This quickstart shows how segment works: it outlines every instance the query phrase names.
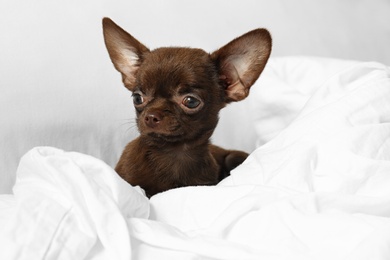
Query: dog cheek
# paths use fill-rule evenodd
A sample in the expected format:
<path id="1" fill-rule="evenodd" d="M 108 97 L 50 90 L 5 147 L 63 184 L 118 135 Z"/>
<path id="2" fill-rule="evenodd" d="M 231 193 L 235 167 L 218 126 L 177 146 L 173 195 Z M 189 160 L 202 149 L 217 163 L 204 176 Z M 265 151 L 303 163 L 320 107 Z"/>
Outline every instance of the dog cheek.
<path id="1" fill-rule="evenodd" d="M 168 134 L 169 133 L 174 133 L 181 128 L 181 125 L 175 117 L 169 116 L 165 116 L 163 122 L 162 120 L 161 129 L 162 131 Z"/>
<path id="2" fill-rule="evenodd" d="M 190 119 L 188 124 L 187 125 L 187 131 L 188 135 L 196 136 L 200 137 L 204 137 L 208 135 L 213 131 L 217 124 L 218 120 L 218 116 L 208 113 L 202 113 L 199 117 Z"/>
<path id="3" fill-rule="evenodd" d="M 146 125 L 145 124 L 143 119 L 142 121 L 142 116 L 138 116 L 136 120 L 138 129 L 141 134 L 145 132 Z"/>

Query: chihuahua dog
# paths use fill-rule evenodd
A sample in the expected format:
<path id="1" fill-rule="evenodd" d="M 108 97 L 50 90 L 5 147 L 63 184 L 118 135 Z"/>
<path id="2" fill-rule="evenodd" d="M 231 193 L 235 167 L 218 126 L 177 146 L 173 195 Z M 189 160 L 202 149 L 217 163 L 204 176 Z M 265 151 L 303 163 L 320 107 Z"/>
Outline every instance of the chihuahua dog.
<path id="1" fill-rule="evenodd" d="M 121 73 L 124 85 L 132 94 L 140 136 L 126 146 L 115 169 L 120 176 L 133 186 L 138 185 L 145 190 L 147 197 L 173 188 L 197 185 L 215 185 L 246 159 L 248 153 L 232 150 L 226 150 L 211 144 L 209 140 L 218 122 L 220 110 L 228 103 L 242 100 L 248 96 L 250 88 L 258 78 L 263 70 L 270 55 L 272 43 L 270 33 L 265 29 L 255 29 L 233 40 L 221 48 L 210 54 L 200 49 L 190 48 L 167 47 L 150 50 L 144 45 L 108 18 L 103 18 L 104 41 L 114 67 Z"/>

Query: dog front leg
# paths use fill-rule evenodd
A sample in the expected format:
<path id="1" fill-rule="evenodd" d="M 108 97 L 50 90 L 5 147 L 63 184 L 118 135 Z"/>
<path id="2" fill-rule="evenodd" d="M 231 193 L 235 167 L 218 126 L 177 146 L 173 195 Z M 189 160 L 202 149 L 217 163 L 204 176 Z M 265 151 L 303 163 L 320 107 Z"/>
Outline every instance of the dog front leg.
<path id="1" fill-rule="evenodd" d="M 220 167 L 219 180 L 220 181 L 230 175 L 231 170 L 232 170 L 245 161 L 245 160 L 248 156 L 249 155 L 245 152 L 236 150 L 227 150 L 215 145 L 210 144 L 209 147 L 210 151 L 214 158 L 217 162 Z"/>

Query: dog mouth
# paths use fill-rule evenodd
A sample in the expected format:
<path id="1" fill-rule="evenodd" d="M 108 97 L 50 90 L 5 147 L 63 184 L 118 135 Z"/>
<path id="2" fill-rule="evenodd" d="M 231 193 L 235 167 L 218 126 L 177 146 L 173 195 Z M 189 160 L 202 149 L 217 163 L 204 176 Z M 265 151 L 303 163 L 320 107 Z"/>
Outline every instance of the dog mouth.
<path id="1" fill-rule="evenodd" d="M 183 141 L 183 135 L 181 134 L 166 134 L 154 132 L 150 132 L 146 134 L 149 137 L 154 141 L 158 143 L 162 142 L 173 143 Z"/>
<path id="2" fill-rule="evenodd" d="M 196 140 L 199 141 L 208 139 L 212 135 L 214 128 L 212 127 L 207 127 L 209 128 L 204 128 L 199 131 L 194 131 L 189 134 L 188 132 L 184 131 L 179 131 L 166 133 L 162 132 L 154 131 L 145 131 L 140 135 L 142 135 L 146 136 L 150 143 L 150 144 L 161 145 L 168 144 L 185 143 L 192 142 Z"/>
<path id="3" fill-rule="evenodd" d="M 143 120 L 138 123 L 138 127 L 141 134 L 150 145 L 155 145 L 162 146 L 160 145 L 170 144 L 185 143 L 192 142 L 198 140 L 203 140 L 210 137 L 212 133 L 215 126 L 202 127 L 197 124 L 195 125 L 189 125 L 181 122 L 175 121 L 171 122 L 165 121 L 161 121 L 160 123 L 153 127 L 148 126 Z"/>
<path id="4" fill-rule="evenodd" d="M 183 124 L 171 118 L 166 118 L 162 120 L 155 124 L 148 124 L 144 118 L 138 122 L 138 126 L 140 133 L 150 141 L 150 143 L 160 144 L 165 143 L 171 143 L 180 142 L 184 140 L 186 135 L 186 130 L 182 127 Z"/>

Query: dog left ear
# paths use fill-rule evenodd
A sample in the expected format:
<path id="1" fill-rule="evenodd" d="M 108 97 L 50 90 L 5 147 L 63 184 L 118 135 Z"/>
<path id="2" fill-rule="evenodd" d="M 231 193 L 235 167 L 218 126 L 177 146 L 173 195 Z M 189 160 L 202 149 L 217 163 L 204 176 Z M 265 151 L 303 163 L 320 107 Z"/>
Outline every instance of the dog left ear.
<path id="1" fill-rule="evenodd" d="M 245 99 L 249 94 L 250 87 L 253 85 L 260 75 L 266 64 L 270 55 L 272 47 L 272 41 L 270 33 L 265 29 L 256 29 L 245 34 L 233 40 L 221 48 L 211 54 L 211 58 L 217 65 L 219 71 L 220 79 L 226 90 L 226 102 L 237 101 Z"/>
<path id="2" fill-rule="evenodd" d="M 122 75 L 122 79 L 125 87 L 132 91 L 133 91 L 136 83 L 136 74 L 145 53 L 149 52 L 149 49 L 128 33 L 116 24 L 109 18 L 104 18 L 102 22 L 103 22 L 103 30 L 105 43 L 110 57 L 115 67 Z"/>

